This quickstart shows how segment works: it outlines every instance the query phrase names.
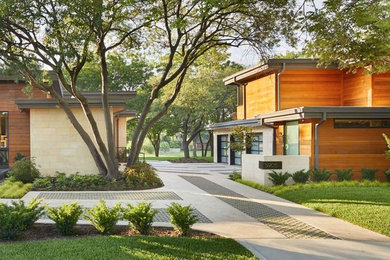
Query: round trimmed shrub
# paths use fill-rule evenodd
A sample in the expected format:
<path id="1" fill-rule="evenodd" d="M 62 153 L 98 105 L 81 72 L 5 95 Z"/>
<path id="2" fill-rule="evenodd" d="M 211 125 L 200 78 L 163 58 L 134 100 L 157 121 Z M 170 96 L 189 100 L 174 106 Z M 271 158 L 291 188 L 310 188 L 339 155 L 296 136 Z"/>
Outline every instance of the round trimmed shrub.
<path id="1" fill-rule="evenodd" d="M 40 173 L 36 166 L 35 160 L 27 158 L 22 158 L 22 159 L 15 162 L 12 168 L 9 172 L 9 176 L 13 177 L 16 181 L 21 181 L 24 183 L 31 183 L 33 182 L 35 178 L 39 177 Z"/>

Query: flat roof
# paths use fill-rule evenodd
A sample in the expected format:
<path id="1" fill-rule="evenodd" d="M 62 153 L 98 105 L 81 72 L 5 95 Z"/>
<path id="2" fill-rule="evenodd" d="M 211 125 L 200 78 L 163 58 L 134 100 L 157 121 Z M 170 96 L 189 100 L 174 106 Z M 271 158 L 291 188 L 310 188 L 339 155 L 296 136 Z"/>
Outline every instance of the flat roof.
<path id="1" fill-rule="evenodd" d="M 390 118 L 390 107 L 372 107 L 350 106 L 312 106 L 308 107 L 300 107 L 282 110 L 274 112 L 263 114 L 261 114 L 255 117 L 260 120 L 264 123 L 271 123 L 281 121 L 286 121 L 297 120 L 307 118 L 322 118 L 325 112 L 326 114 L 326 118 L 333 118 L 356 119 L 385 119 Z"/>
<path id="2" fill-rule="evenodd" d="M 207 130 L 224 129 L 229 128 L 233 128 L 237 126 L 245 126 L 250 127 L 261 126 L 260 123 L 261 122 L 257 119 L 247 119 L 243 120 L 237 120 L 224 122 L 207 125 L 206 128 Z"/>
<path id="3" fill-rule="evenodd" d="M 338 67 L 336 63 L 326 66 L 328 67 L 319 67 L 318 63 L 318 59 L 269 59 L 268 61 L 251 67 L 240 71 L 227 77 L 223 79 L 224 85 L 230 85 L 239 83 L 247 81 L 256 76 L 265 75 L 279 71 L 282 69 L 283 64 L 285 64 L 285 69 L 320 69 L 318 68 L 327 69 L 337 69 Z"/>

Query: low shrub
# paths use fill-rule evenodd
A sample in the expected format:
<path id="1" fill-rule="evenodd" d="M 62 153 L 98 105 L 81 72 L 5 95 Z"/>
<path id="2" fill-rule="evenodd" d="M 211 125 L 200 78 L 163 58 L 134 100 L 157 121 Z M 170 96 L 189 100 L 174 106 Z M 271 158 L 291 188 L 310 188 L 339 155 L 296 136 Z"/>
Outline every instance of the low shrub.
<path id="1" fill-rule="evenodd" d="M 242 179 L 242 177 L 241 173 L 240 173 L 237 171 L 232 171 L 234 172 L 229 175 L 229 179 L 234 180 L 232 181 L 236 181 L 238 179 Z"/>
<path id="2" fill-rule="evenodd" d="M 353 174 L 352 169 L 342 169 L 340 170 L 335 170 L 334 173 L 337 177 L 339 182 L 340 181 L 348 181 L 352 179 Z"/>
<path id="3" fill-rule="evenodd" d="M 178 233 L 178 234 L 182 236 L 186 236 L 189 234 L 190 228 L 190 227 L 198 221 L 198 217 L 194 214 L 194 210 L 190 205 L 188 206 L 183 206 L 177 203 L 172 203 L 167 209 L 167 211 L 170 215 L 170 219 L 172 224 L 174 228 Z"/>
<path id="4" fill-rule="evenodd" d="M 152 166 L 144 162 L 138 162 L 133 165 L 129 167 L 126 168 L 122 174 L 126 182 L 126 183 L 131 184 L 135 186 L 160 186 L 163 184 L 161 180 L 156 173 Z"/>
<path id="5" fill-rule="evenodd" d="M 83 211 L 80 205 L 76 202 L 70 202 L 72 203 L 64 204 L 58 208 L 54 208 L 48 207 L 47 209 L 49 214 L 48 215 L 49 218 L 54 221 L 57 228 L 60 232 L 61 234 L 66 236 L 68 235 L 72 235 L 74 232 L 74 227 L 79 219 Z"/>
<path id="6" fill-rule="evenodd" d="M 88 190 L 94 187 L 99 187 L 104 186 L 110 183 L 110 182 L 100 175 L 86 175 L 72 174 L 67 176 L 65 173 L 57 172 L 55 177 L 36 178 L 32 186 L 33 191 L 34 190 Z"/>
<path id="7" fill-rule="evenodd" d="M 308 180 L 310 175 L 310 171 L 308 170 L 299 170 L 292 174 L 291 176 L 295 183 L 306 183 Z"/>
<path id="8" fill-rule="evenodd" d="M 362 168 L 361 171 L 362 175 L 362 179 L 367 180 L 369 180 L 374 181 L 375 179 L 375 174 L 379 171 L 378 169 L 366 168 Z"/>
<path id="9" fill-rule="evenodd" d="M 330 173 L 326 168 L 320 169 L 314 168 L 310 170 L 311 174 L 311 179 L 313 182 L 317 182 L 328 181 L 331 175 L 331 171 Z"/>
<path id="10" fill-rule="evenodd" d="M 22 181 L 24 183 L 31 183 L 33 182 L 35 178 L 39 177 L 40 173 L 38 169 L 36 168 L 36 164 L 34 160 L 33 159 L 25 158 L 20 159 L 22 160 L 15 161 L 15 162 L 12 168 L 9 172 L 9 176 L 13 177 L 14 179 L 18 181 Z"/>
<path id="11" fill-rule="evenodd" d="M 285 185 L 285 183 L 291 175 L 287 172 L 284 173 L 282 172 L 271 171 L 273 172 L 269 173 L 269 178 L 275 186 L 280 185 Z"/>
<path id="12" fill-rule="evenodd" d="M 26 206 L 24 201 L 14 201 L 9 205 L 4 204 L 0 203 L 0 237 L 6 240 L 12 240 L 17 238 L 21 235 L 26 231 L 31 228 L 34 223 L 44 214 L 44 207 L 41 207 L 40 204 L 41 200 L 33 199 Z"/>
<path id="13" fill-rule="evenodd" d="M 390 181 L 390 169 L 387 169 L 384 173 L 386 178 L 389 183 Z"/>
<path id="14" fill-rule="evenodd" d="M 124 219 L 128 220 L 131 227 L 135 230 L 141 234 L 145 235 L 149 233 L 150 228 L 152 227 L 153 221 L 154 216 L 157 214 L 157 210 L 153 209 L 152 208 L 152 204 L 150 203 L 141 202 L 134 206 L 130 204 L 127 205 L 127 209 L 123 209 L 123 215 Z"/>
<path id="15" fill-rule="evenodd" d="M 3 183 L 0 186 L 0 198 L 22 198 L 26 193 L 30 191 L 31 185 L 30 183 L 24 184 L 23 182 L 17 181 L 12 181 L 8 179 Z"/>
<path id="16" fill-rule="evenodd" d="M 51 187 L 55 185 L 52 184 L 53 181 L 51 177 L 42 177 L 40 178 L 36 178 L 33 183 L 31 187 L 32 190 L 38 190 L 47 189 L 51 190 Z"/>
<path id="17" fill-rule="evenodd" d="M 121 217 L 122 208 L 120 203 L 117 204 L 111 209 L 108 208 L 105 203 L 104 200 L 100 200 L 99 204 L 96 205 L 92 208 L 86 210 L 86 214 L 83 215 L 85 219 L 89 221 L 100 233 L 105 234 L 110 234 L 113 230 L 116 224 Z"/>
<path id="18" fill-rule="evenodd" d="M 17 152 L 14 158 L 14 162 L 19 161 L 25 158 L 29 158 L 28 157 L 18 152 L 18 154 Z"/>

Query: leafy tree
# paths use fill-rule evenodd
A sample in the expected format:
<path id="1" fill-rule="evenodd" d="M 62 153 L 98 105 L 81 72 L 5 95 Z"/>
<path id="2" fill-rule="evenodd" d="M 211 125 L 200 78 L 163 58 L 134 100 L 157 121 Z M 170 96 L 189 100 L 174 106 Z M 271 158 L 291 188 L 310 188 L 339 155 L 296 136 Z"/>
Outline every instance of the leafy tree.
<path id="1" fill-rule="evenodd" d="M 347 68 L 353 70 L 364 67 L 368 68 L 372 72 L 382 72 L 390 70 L 390 3 L 388 0 L 326 0 L 322 8 L 309 15 L 310 23 L 309 30 L 312 35 L 312 40 L 308 46 L 309 54 L 319 57 L 321 61 L 324 65 L 337 61 L 340 68 Z"/>

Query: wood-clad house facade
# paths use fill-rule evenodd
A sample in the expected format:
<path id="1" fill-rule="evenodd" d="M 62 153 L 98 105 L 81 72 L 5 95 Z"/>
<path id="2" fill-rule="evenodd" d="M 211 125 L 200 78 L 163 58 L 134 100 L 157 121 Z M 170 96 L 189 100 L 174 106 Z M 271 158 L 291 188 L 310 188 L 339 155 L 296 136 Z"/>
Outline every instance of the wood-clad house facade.
<path id="1" fill-rule="evenodd" d="M 325 68 L 317 67 L 317 60 L 299 59 L 273 59 L 265 63 L 237 73 L 224 79 L 225 84 L 230 87 L 237 86 L 237 90 L 241 92 L 242 100 L 239 100 L 237 110 L 237 121 L 217 124 L 210 127 L 214 130 L 215 140 L 220 135 L 229 135 L 234 126 L 243 125 L 250 121 L 256 132 L 273 130 L 272 137 L 267 139 L 263 138 L 263 146 L 273 147 L 268 150 L 264 149 L 264 154 L 281 155 L 306 155 L 310 157 L 310 167 L 325 168 L 331 170 L 352 168 L 355 174 L 354 178 L 360 179 L 360 168 L 376 168 L 380 170 L 378 177 L 384 179 L 383 170 L 390 168 L 390 160 L 386 160 L 384 153 L 387 147 L 381 133 L 390 134 L 390 73 L 376 74 L 365 73 L 361 70 L 351 73 L 337 69 L 336 65 Z"/>

